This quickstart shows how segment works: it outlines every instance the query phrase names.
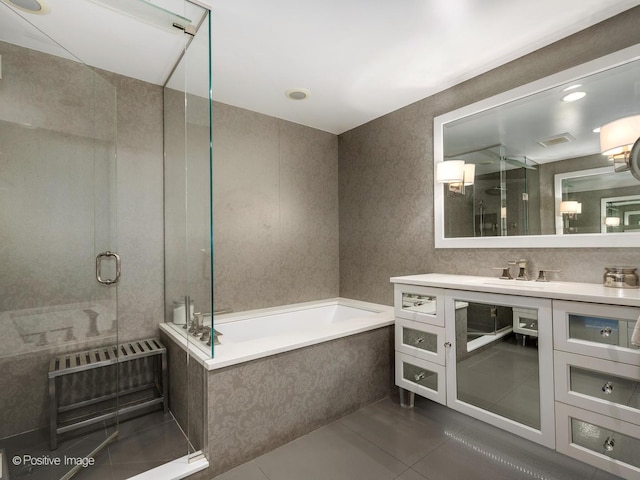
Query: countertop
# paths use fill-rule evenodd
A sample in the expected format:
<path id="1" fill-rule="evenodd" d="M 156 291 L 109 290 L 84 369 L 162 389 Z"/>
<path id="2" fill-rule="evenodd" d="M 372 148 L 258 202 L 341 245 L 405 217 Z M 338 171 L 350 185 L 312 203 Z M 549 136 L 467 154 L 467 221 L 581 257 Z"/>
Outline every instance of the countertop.
<path id="1" fill-rule="evenodd" d="M 427 274 L 391 277 L 390 282 L 397 284 L 404 284 L 460 290 L 517 295 L 531 297 L 598 303 L 604 304 L 640 307 L 640 289 L 627 289 L 606 287 L 601 284 L 550 281 L 552 282 L 545 282 L 510 280 L 503 280 L 496 277 L 486 277 L 431 273 Z"/>

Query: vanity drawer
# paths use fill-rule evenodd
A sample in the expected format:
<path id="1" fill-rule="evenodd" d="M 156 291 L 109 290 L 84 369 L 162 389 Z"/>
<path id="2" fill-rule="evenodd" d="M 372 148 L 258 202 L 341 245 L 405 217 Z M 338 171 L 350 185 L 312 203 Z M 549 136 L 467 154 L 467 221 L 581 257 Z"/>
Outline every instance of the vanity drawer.
<path id="1" fill-rule="evenodd" d="M 556 400 L 594 411 L 626 421 L 640 425 L 640 365 L 630 365 L 596 358 L 556 351 L 554 355 L 555 381 Z"/>
<path id="2" fill-rule="evenodd" d="M 444 292 L 440 289 L 413 285 L 399 284 L 395 284 L 394 289 L 394 308 L 396 317 L 430 324 L 444 327 Z"/>
<path id="3" fill-rule="evenodd" d="M 631 344 L 630 340 L 633 329 L 640 314 L 640 308 L 562 301 L 553 301 L 553 321 L 554 343 L 555 349 L 632 364 L 640 364 L 640 348 Z"/>
<path id="4" fill-rule="evenodd" d="M 626 479 L 640 479 L 640 430 L 637 425 L 624 422 L 599 414 L 556 402 L 556 428 L 557 440 L 556 447 L 559 452 L 575 458 Z"/>
<path id="5" fill-rule="evenodd" d="M 395 350 L 421 359 L 437 363 L 441 365 L 445 365 L 445 330 L 444 328 L 410 320 L 402 319 L 396 319 L 395 324 Z"/>
<path id="6" fill-rule="evenodd" d="M 395 357 L 395 373 L 396 385 L 424 397 L 442 404 L 446 404 L 446 396 L 445 367 L 441 365 L 404 354 L 400 352 L 396 352 Z"/>

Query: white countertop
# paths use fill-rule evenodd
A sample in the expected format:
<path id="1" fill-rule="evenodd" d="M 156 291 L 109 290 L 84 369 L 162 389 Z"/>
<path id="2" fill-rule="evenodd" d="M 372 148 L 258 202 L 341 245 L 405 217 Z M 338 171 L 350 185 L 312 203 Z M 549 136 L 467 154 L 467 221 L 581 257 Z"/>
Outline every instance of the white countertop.
<path id="1" fill-rule="evenodd" d="M 557 299 L 627 306 L 640 307 L 640 289 L 626 289 L 606 287 L 601 284 L 565 282 L 546 282 L 507 280 L 503 280 L 496 277 L 487 277 L 443 274 L 432 273 L 418 275 L 391 277 L 390 282 L 398 284 L 406 284 L 459 290 L 518 295 L 531 297 Z"/>

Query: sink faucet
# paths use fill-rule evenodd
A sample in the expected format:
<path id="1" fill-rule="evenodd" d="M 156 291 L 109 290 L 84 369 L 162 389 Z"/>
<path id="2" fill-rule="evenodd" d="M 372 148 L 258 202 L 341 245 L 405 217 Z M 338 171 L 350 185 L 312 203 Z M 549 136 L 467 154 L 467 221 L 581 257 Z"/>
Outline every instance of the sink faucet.
<path id="1" fill-rule="evenodd" d="M 527 263 L 526 259 L 521 259 L 517 262 L 518 268 L 519 266 L 519 271 L 518 275 L 516 279 L 517 280 L 527 281 L 528 277 L 526 269 Z"/>

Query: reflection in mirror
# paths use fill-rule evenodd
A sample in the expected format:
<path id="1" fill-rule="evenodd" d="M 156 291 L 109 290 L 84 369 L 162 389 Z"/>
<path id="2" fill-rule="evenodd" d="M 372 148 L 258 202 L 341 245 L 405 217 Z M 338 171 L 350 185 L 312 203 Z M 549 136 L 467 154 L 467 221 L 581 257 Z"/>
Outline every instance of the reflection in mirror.
<path id="1" fill-rule="evenodd" d="M 572 246 L 633 246 L 630 235 L 615 238 L 617 233 L 633 231 L 605 225 L 606 212 L 601 211 L 600 198 L 640 194 L 640 172 L 630 173 L 629 167 L 635 164 L 630 158 L 633 145 L 640 136 L 640 101 L 640 90 L 637 85 L 640 74 L 640 44 L 630 48 L 435 118 L 435 174 L 436 247 L 528 246 L 533 247 L 566 246 L 563 235 L 572 233 Z M 472 174 L 462 173 L 445 178 L 439 172 L 449 163 L 472 168 Z M 590 169 L 600 169 L 592 179 L 571 180 L 583 176 L 580 172 Z M 554 189 L 556 176 L 565 174 L 566 182 Z M 576 212 L 571 200 L 581 204 L 581 214 Z M 603 234 L 610 236 L 614 240 L 598 240 Z M 510 242 L 507 237 L 520 237 L 517 242 Z M 525 240 L 529 236 L 552 237 Z M 580 233 L 588 236 L 577 241 Z M 628 135 L 621 135 L 623 126 Z M 590 201 L 579 201 L 584 196 Z M 587 180 L 595 185 L 587 186 Z"/>
<path id="2" fill-rule="evenodd" d="M 640 209 L 640 184 L 629 171 L 615 173 L 609 167 L 576 171 L 555 175 L 554 188 L 556 196 L 556 203 L 555 214 L 557 234 L 604 233 L 639 232 L 640 228 L 632 214 L 625 223 L 625 213 Z"/>
<path id="3" fill-rule="evenodd" d="M 463 301 L 455 301 L 456 317 L 455 321 L 456 335 L 456 384 L 457 398 L 461 401 L 539 430 L 541 426 L 540 409 L 540 392 L 538 346 L 538 313 L 537 309 L 495 305 Z"/>

